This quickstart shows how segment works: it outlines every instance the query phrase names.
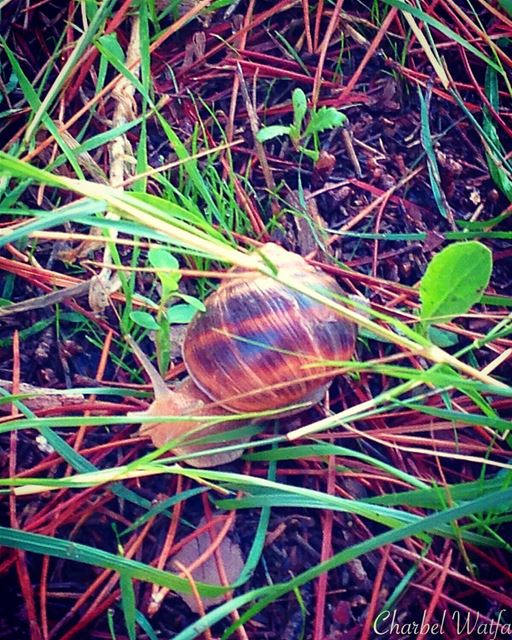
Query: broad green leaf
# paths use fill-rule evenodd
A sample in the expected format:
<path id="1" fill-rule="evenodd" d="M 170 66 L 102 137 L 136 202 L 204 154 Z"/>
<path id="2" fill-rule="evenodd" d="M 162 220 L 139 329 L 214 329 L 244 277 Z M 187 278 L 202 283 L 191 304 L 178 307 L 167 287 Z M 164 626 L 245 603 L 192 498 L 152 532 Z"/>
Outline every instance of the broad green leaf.
<path id="1" fill-rule="evenodd" d="M 149 330 L 157 331 L 159 329 L 159 325 L 151 314 L 147 312 L 141 311 L 131 311 L 130 316 L 131 320 L 138 325 Z"/>
<path id="2" fill-rule="evenodd" d="M 168 321 L 172 324 L 188 324 L 192 319 L 197 312 L 197 310 L 194 306 L 187 304 L 178 304 L 173 306 L 167 311 L 167 315 Z"/>
<path id="3" fill-rule="evenodd" d="M 420 291 L 421 307 L 420 316 L 423 322 L 429 323 L 438 320 L 448 321 L 452 318 L 468 311 L 472 305 L 479 301 L 489 281 L 492 269 L 492 255 L 489 249 L 479 242 L 471 241 L 464 243 L 455 243 L 445 248 L 432 259 L 420 283 Z"/>
<path id="4" fill-rule="evenodd" d="M 332 107 L 326 107 L 322 107 L 316 112 L 312 114 L 311 119 L 306 129 L 305 135 L 322 132 L 326 130 L 337 128 L 342 126 L 346 123 L 347 119 L 346 115 Z"/>
<path id="5" fill-rule="evenodd" d="M 288 135 L 290 131 L 290 127 L 281 125 L 274 125 L 272 126 L 264 127 L 258 131 L 256 137 L 258 141 L 262 143 L 275 138 L 282 135 Z"/>
<path id="6" fill-rule="evenodd" d="M 298 132 L 301 130 L 303 121 L 307 111 L 307 99 L 305 94 L 303 90 L 297 87 L 293 92 L 292 97 L 292 102 L 294 115 L 294 119 L 293 123 Z"/>

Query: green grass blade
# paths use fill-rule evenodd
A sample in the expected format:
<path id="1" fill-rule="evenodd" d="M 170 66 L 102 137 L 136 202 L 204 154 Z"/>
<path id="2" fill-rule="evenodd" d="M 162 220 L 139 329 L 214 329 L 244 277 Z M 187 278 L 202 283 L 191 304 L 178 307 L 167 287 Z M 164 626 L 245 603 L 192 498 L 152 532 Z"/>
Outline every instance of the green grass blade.
<path id="1" fill-rule="evenodd" d="M 191 589 L 188 580 L 179 577 L 170 572 L 157 569 L 149 565 L 90 546 L 54 537 L 1 527 L 0 528 L 0 544 L 12 548 L 20 549 L 25 551 L 73 561 L 113 570 L 130 579 L 135 579 L 153 583 L 179 592 L 190 593 Z M 196 585 L 200 593 L 205 596 L 215 596 L 226 592 L 227 588 L 198 582 Z"/>

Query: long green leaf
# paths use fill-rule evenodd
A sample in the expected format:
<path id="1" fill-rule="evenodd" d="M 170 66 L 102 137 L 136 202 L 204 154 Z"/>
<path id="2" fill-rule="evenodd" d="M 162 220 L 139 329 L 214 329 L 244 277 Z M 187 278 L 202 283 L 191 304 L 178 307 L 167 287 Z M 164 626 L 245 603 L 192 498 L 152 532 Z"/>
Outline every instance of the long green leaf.
<path id="1" fill-rule="evenodd" d="M 157 569 L 149 565 L 90 546 L 54 537 L 12 529 L 5 527 L 0 527 L 0 545 L 40 554 L 113 570 L 128 578 L 150 582 L 179 592 L 190 593 L 191 588 L 188 580 L 177 576 L 170 572 Z M 200 593 L 205 596 L 215 596 L 226 592 L 227 588 L 197 582 L 196 585 Z"/>

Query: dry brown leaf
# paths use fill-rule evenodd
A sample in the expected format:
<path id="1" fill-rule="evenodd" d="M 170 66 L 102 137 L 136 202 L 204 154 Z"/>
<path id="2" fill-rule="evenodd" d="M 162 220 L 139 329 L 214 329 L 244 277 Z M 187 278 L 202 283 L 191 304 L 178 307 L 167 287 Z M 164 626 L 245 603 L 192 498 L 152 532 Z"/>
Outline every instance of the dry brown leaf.
<path id="1" fill-rule="evenodd" d="M 202 565 L 192 570 L 191 574 L 195 581 L 221 586 L 224 584 L 218 569 L 216 555 L 223 567 L 227 580 L 231 584 L 239 578 L 242 572 L 244 564 L 240 547 L 226 535 L 219 545 L 216 552 L 212 553 Z M 186 545 L 170 559 L 169 568 L 175 573 L 179 573 L 174 563 L 177 562 L 186 567 L 190 566 L 211 547 L 213 541 L 218 535 L 224 523 L 220 522 L 198 536 Z M 192 594 L 183 594 L 178 594 L 195 613 L 199 612 L 198 604 Z M 221 595 L 214 597 L 203 597 L 202 602 L 205 609 L 224 601 L 225 595 Z M 197 527 L 200 528 L 206 524 L 206 519 L 202 518 Z"/>

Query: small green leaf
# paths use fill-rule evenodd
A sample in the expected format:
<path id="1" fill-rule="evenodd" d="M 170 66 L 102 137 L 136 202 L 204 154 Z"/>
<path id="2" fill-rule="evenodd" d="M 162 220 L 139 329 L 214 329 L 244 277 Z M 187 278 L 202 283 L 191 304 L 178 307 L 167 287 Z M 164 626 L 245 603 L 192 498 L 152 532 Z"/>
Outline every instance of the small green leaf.
<path id="1" fill-rule="evenodd" d="M 282 135 L 288 135 L 290 131 L 290 127 L 281 125 L 271 125 L 273 126 L 264 127 L 258 131 L 256 137 L 258 141 L 262 143 L 275 138 Z"/>
<path id="2" fill-rule="evenodd" d="M 158 330 L 159 326 L 155 319 L 150 313 L 143 311 L 132 311 L 130 314 L 130 318 L 133 322 L 142 327 L 149 330 Z"/>
<path id="3" fill-rule="evenodd" d="M 318 161 L 319 157 L 319 152 L 315 150 L 311 149 L 307 149 L 306 147 L 301 146 L 298 150 L 315 163 Z"/>
<path id="4" fill-rule="evenodd" d="M 294 115 L 294 119 L 293 124 L 297 131 L 300 132 L 304 118 L 306 114 L 307 110 L 307 99 L 305 94 L 303 90 L 297 87 L 293 92 L 292 97 L 292 102 Z"/>
<path id="5" fill-rule="evenodd" d="M 454 317 L 468 311 L 472 305 L 479 301 L 489 282 L 492 269 L 492 255 L 490 250 L 481 243 L 475 241 L 455 243 L 445 248 L 432 259 L 420 283 L 420 292 L 421 306 L 420 317 L 424 323 L 435 322 L 437 318 L 441 321 L 448 321 Z"/>
<path id="6" fill-rule="evenodd" d="M 181 277 L 180 273 L 175 270 L 179 270 L 179 261 L 166 250 L 161 248 L 151 248 L 148 253 L 148 259 L 155 271 L 162 284 L 163 291 L 161 296 L 165 301 L 172 293 L 177 290 L 179 281 Z"/>
<path id="7" fill-rule="evenodd" d="M 152 300 L 146 296 L 142 295 L 138 293 L 134 293 L 133 296 L 133 300 L 142 303 L 150 308 L 155 309 L 153 310 L 158 311 L 159 307 L 159 305 L 157 304 Z"/>
<path id="8" fill-rule="evenodd" d="M 337 128 L 343 126 L 347 121 L 346 115 L 332 107 L 326 107 L 324 106 L 314 113 L 312 115 L 309 123 L 306 129 L 305 135 L 309 135 L 315 133 L 319 133 L 329 129 Z"/>
<path id="9" fill-rule="evenodd" d="M 178 304 L 173 306 L 168 310 L 166 315 L 168 319 L 171 324 L 188 324 L 192 319 L 198 310 L 192 306 L 188 304 Z"/>
<path id="10" fill-rule="evenodd" d="M 173 269 L 179 269 L 179 263 L 177 259 L 171 254 L 166 250 L 162 248 L 156 248 L 154 247 L 149 250 L 148 254 L 148 258 L 151 265 L 156 269 L 164 269 L 168 270 Z"/>
<path id="11" fill-rule="evenodd" d="M 203 312 L 207 309 L 204 304 L 201 300 L 187 294 L 177 293 L 176 296 L 180 298 L 193 307 L 197 310 Z"/>

